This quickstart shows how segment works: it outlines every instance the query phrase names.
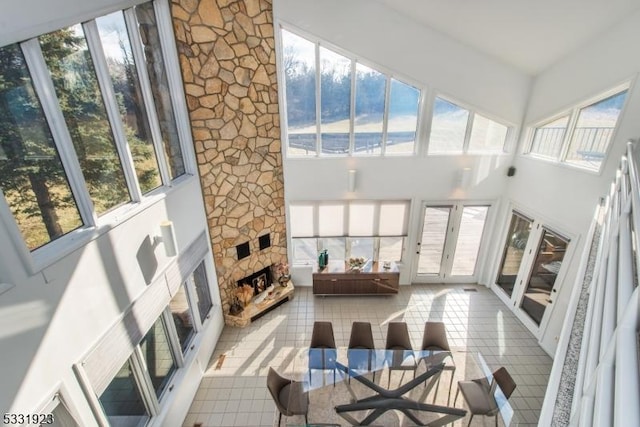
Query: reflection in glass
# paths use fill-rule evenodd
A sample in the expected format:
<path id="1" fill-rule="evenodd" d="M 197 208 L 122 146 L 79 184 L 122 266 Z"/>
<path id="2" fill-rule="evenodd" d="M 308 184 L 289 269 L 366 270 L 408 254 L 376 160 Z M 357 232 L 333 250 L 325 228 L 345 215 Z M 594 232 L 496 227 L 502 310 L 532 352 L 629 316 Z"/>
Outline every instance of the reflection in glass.
<path id="1" fill-rule="evenodd" d="M 390 95 L 386 146 L 385 153 L 396 154 L 413 154 L 414 150 L 417 128 L 420 90 L 414 87 L 394 79 L 391 79 Z"/>
<path id="2" fill-rule="evenodd" d="M 536 257 L 532 267 L 531 274 L 523 297 L 520 306 L 531 318 L 539 326 L 547 307 L 551 302 L 551 295 L 555 281 L 560 271 L 568 243 L 565 239 L 545 229 L 543 233 Z"/>
<path id="3" fill-rule="evenodd" d="M 385 95 L 386 77 L 380 73 L 359 63 L 356 66 L 355 118 L 354 125 L 354 154 L 380 154 L 381 152 L 384 112 L 385 106 Z"/>
<path id="4" fill-rule="evenodd" d="M 429 154 L 446 153 L 461 153 L 463 149 L 469 115 L 469 111 L 443 99 L 436 97 L 434 103 L 428 150 Z"/>
<path id="5" fill-rule="evenodd" d="M 514 212 L 511 219 L 499 274 L 495 283 L 499 286 L 511 297 L 527 244 L 531 230 L 532 222 Z"/>
<path id="6" fill-rule="evenodd" d="M 284 58 L 282 62 L 284 68 L 287 117 L 288 154 L 295 155 L 314 155 L 316 151 L 316 140 L 317 136 L 316 121 L 316 78 L 315 47 L 313 43 L 282 29 L 283 54 Z"/>
<path id="7" fill-rule="evenodd" d="M 96 21 L 106 60 L 121 115 L 123 126 L 134 162 L 136 173 L 142 193 L 145 194 L 161 185 L 158 163 L 156 156 L 146 109 L 143 99 L 123 14 L 119 11 L 99 18 Z"/>
<path id="8" fill-rule="evenodd" d="M 358 237 L 356 238 L 350 238 L 350 253 L 349 257 L 356 258 L 362 257 L 366 260 L 373 260 L 374 252 L 374 238 L 370 237 L 369 238 L 363 237 Z"/>
<path id="9" fill-rule="evenodd" d="M 105 413 L 110 424 L 115 426 L 132 427 L 140 427 L 145 425 L 149 419 L 149 415 L 143 401 L 134 376 L 129 360 L 122 367 L 107 387 L 99 398 L 100 403 Z"/>
<path id="10" fill-rule="evenodd" d="M 320 84 L 321 98 L 321 153 L 326 154 L 347 154 L 349 149 L 351 91 L 351 60 L 320 46 L 320 62 L 321 80 Z"/>
<path id="11" fill-rule="evenodd" d="M 569 116 L 567 115 L 546 124 L 535 129 L 534 138 L 529 152 L 548 157 L 559 158 L 565 134 L 569 119 Z"/>
<path id="12" fill-rule="evenodd" d="M 606 154 L 608 148 L 627 94 L 626 90 L 612 96 L 580 110 L 575 128 L 571 137 L 571 141 L 565 161 L 585 167 L 598 170 Z"/>
<path id="13" fill-rule="evenodd" d="M 474 114 L 473 124 L 470 137 L 468 151 L 471 152 L 493 152 L 498 153 L 503 152 L 506 140 L 508 128 L 501 124 L 487 118 L 479 114 Z"/>
<path id="14" fill-rule="evenodd" d="M 140 347 L 149 375 L 158 399 L 160 399 L 170 380 L 172 375 L 177 368 L 168 339 L 165 326 L 161 316 L 156 321 L 152 327 L 147 333 L 140 343 Z"/>
<path id="15" fill-rule="evenodd" d="M 211 299 L 204 261 L 198 265 L 193 274 L 193 278 L 196 290 L 197 304 L 201 322 L 203 323 L 208 315 L 213 305 Z"/>
<path id="16" fill-rule="evenodd" d="M 28 248 L 33 250 L 81 226 L 82 222 L 55 144 L 30 78 L 23 55 L 18 45 L 9 45 L 0 49 L 0 187 Z"/>
<path id="17" fill-rule="evenodd" d="M 346 260 L 346 242 L 345 238 L 322 238 L 320 240 L 321 250 L 328 249 L 329 260 L 330 262 L 336 260 Z"/>
<path id="18" fill-rule="evenodd" d="M 389 261 L 396 262 L 400 262 L 402 257 L 403 237 L 380 237 L 379 250 L 379 262 Z"/>
<path id="19" fill-rule="evenodd" d="M 425 210 L 420 248 L 418 267 L 417 274 L 439 274 L 441 267 L 444 249 L 444 245 L 446 236 L 451 208 L 449 207 L 427 207 Z"/>
<path id="20" fill-rule="evenodd" d="M 317 238 L 292 238 L 294 262 L 299 263 L 308 263 L 312 264 L 317 261 L 318 252 L 317 245 Z"/>
<path id="21" fill-rule="evenodd" d="M 147 68 L 161 130 L 166 156 L 168 160 L 172 179 L 179 177 L 185 173 L 185 166 L 170 95 L 171 91 L 169 87 L 166 68 L 162 54 L 162 48 L 152 2 L 147 2 L 134 7 L 139 26 L 140 35 L 143 45 Z"/>
<path id="22" fill-rule="evenodd" d="M 195 332 L 194 330 L 192 314 L 189 302 L 184 284 L 179 287 L 177 292 L 171 300 L 169 306 L 183 353 L 187 350 L 190 341 Z"/>
<path id="23" fill-rule="evenodd" d="M 43 54 L 52 78 L 58 100 L 78 158 L 96 213 L 101 214 L 117 206 L 127 203 L 130 199 L 121 164 L 107 117 L 96 75 L 81 25 L 74 26 L 41 36 L 39 38 Z"/>
<path id="24" fill-rule="evenodd" d="M 488 209 L 486 206 L 464 206 L 458 233 L 451 272 L 451 275 L 466 276 L 470 276 L 474 275 L 476 265 Z"/>

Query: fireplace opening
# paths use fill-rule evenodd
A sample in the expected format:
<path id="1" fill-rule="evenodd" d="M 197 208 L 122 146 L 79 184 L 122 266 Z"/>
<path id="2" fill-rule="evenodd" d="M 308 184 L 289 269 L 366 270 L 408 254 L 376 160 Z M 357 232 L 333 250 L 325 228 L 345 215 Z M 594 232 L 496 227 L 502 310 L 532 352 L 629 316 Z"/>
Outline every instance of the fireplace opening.
<path id="1" fill-rule="evenodd" d="M 244 285 L 248 285 L 253 287 L 254 291 L 254 296 L 259 294 L 273 284 L 272 274 L 271 271 L 271 267 L 268 266 L 263 269 L 244 278 L 238 281 L 236 286 L 241 287 Z"/>

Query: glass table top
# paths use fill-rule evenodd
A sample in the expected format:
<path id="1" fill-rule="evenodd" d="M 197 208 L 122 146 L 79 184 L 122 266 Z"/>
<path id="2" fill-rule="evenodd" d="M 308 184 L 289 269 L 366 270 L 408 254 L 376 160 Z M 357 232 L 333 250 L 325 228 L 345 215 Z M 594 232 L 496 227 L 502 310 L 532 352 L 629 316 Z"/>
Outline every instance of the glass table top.
<path id="1" fill-rule="evenodd" d="M 461 393 L 454 404 L 458 381 L 485 378 L 490 384 L 492 380 L 491 370 L 479 353 L 435 351 L 346 349 L 341 347 L 336 349 L 301 349 L 292 354 L 285 367 L 278 370 L 283 376 L 303 383 L 302 389 L 308 393 L 309 404 L 308 425 L 379 425 L 383 426 L 444 425 L 460 420 L 466 425 L 469 414 Z M 504 425 L 514 426 L 519 424 L 516 415 L 499 387 L 495 387 L 493 395 Z M 304 425 L 304 417 L 287 417 L 286 426 Z M 483 423 L 483 416 L 476 415 L 473 421 Z"/>

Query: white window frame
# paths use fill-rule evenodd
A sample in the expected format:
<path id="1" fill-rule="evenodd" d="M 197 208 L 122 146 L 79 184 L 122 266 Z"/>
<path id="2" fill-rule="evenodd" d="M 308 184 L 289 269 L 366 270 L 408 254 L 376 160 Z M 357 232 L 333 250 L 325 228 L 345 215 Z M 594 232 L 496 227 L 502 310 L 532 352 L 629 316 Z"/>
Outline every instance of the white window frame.
<path id="1" fill-rule="evenodd" d="M 503 155 L 508 155 L 512 150 L 514 143 L 514 137 L 517 133 L 517 127 L 516 125 L 494 115 L 481 110 L 446 94 L 434 90 L 429 99 L 429 117 L 427 121 L 425 153 L 427 157 L 466 155 L 478 156 Z M 435 98 L 439 98 L 469 112 L 462 149 L 461 151 L 455 151 L 439 153 L 433 153 L 429 152 L 430 139 L 435 109 Z M 507 131 L 502 149 L 499 151 L 493 151 L 469 150 L 471 136 L 476 114 L 506 127 Z"/>
<path id="2" fill-rule="evenodd" d="M 600 175 L 607 160 L 612 146 L 617 136 L 619 125 L 625 114 L 627 105 L 632 91 L 635 84 L 635 79 L 630 79 L 609 89 L 570 107 L 562 110 L 553 115 L 537 121 L 527 126 L 525 145 L 522 154 L 531 158 L 550 162 L 576 169 L 589 173 Z M 597 103 L 626 90 L 627 92 L 622 107 L 616 121 L 616 124 L 598 169 L 582 166 L 578 164 L 566 161 L 566 159 L 581 110 Z M 531 152 L 536 131 L 547 124 L 566 116 L 568 116 L 568 121 L 562 142 L 559 156 L 557 157 Z"/>
<path id="3" fill-rule="evenodd" d="M 290 239 L 313 239 L 316 243 L 316 250 L 318 254 L 325 248 L 322 243 L 322 239 L 327 239 L 336 238 L 345 239 L 345 248 L 344 259 L 346 260 L 351 257 L 351 241 L 354 239 L 364 238 L 369 239 L 373 239 L 373 261 L 376 262 L 379 260 L 380 250 L 380 239 L 384 237 L 395 237 L 402 238 L 401 256 L 400 260 L 395 260 L 396 263 L 401 264 L 404 259 L 404 252 L 406 241 L 408 236 L 341 236 L 329 237 L 325 236 L 323 237 L 293 237 Z M 297 265 L 307 264 L 305 262 L 298 261 L 295 257 L 295 253 L 292 252 L 292 264 Z M 317 259 L 316 259 L 311 262 L 317 262 Z"/>
<path id="4" fill-rule="evenodd" d="M 39 35 L 25 41 L 16 43 L 22 50 L 35 92 L 42 106 L 43 113 L 50 130 L 81 219 L 83 223 L 80 227 L 31 251 L 27 245 L 0 188 L 0 221 L 4 224 L 25 267 L 31 274 L 35 274 L 105 233 L 119 223 L 123 222 L 163 200 L 173 188 L 197 178 L 197 169 L 188 113 L 182 82 L 169 5 L 166 0 L 152 0 L 161 46 L 170 92 L 175 122 L 178 133 L 185 171 L 183 175 L 170 180 L 169 168 L 164 149 L 149 80 L 142 49 L 140 37 L 132 7 L 147 2 L 137 2 L 106 12 L 102 10 L 96 11 L 97 15 L 82 24 L 100 88 L 127 185 L 130 201 L 109 211 L 98 217 L 94 209 L 75 150 L 60 107 L 38 39 Z M 119 11 L 124 15 L 141 89 L 151 128 L 155 154 L 157 158 L 162 185 L 142 196 L 132 159 L 124 133 L 104 55 L 94 19 Z"/>
<path id="5" fill-rule="evenodd" d="M 312 155 L 297 155 L 289 153 L 288 122 L 286 107 L 286 85 L 283 67 L 277 67 L 278 84 L 280 88 L 279 93 L 280 110 L 283 151 L 285 158 L 303 159 L 312 158 L 359 157 L 407 157 L 419 154 L 420 136 L 423 130 L 423 123 L 424 107 L 427 90 L 425 85 L 397 72 L 368 60 L 337 46 L 279 19 L 274 25 L 276 41 L 276 51 L 279 58 L 283 58 L 282 29 L 315 44 L 315 66 L 316 134 L 316 153 Z M 321 140 L 321 91 L 319 82 L 321 73 L 319 52 L 320 46 L 342 56 L 351 61 L 351 79 L 349 129 L 349 148 L 347 154 L 330 154 L 322 153 Z M 355 73 L 357 62 L 378 72 L 385 76 L 385 99 L 381 150 L 380 154 L 358 154 L 354 152 L 355 136 L 354 132 L 356 84 Z M 387 153 L 386 148 L 391 83 L 392 79 L 416 89 L 420 92 L 417 104 L 417 119 L 413 149 L 411 153 Z"/>
<path id="6" fill-rule="evenodd" d="M 64 407 L 69 415 L 76 424 L 76 425 L 81 426 L 80 417 L 76 408 L 71 399 L 69 399 L 69 393 L 64 384 L 60 384 L 56 389 L 56 391 L 48 396 L 31 414 L 51 414 L 56 408 L 60 406 Z"/>

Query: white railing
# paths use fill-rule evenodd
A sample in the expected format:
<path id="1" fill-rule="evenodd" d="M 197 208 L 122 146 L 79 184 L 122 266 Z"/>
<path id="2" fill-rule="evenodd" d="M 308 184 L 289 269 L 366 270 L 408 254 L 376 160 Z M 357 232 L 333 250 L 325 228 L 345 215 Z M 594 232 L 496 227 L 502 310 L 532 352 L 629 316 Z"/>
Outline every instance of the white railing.
<path id="1" fill-rule="evenodd" d="M 638 269 L 640 261 L 640 151 L 637 144 L 630 142 L 604 206 L 597 212 L 592 229 L 597 221 L 601 221 L 600 235 L 591 282 L 588 288 L 588 300 L 571 406 L 570 426 L 640 426 L 640 388 L 638 334 L 640 322 L 640 312 L 638 284 L 640 280 Z M 553 417 L 558 396 L 557 391 L 565 364 L 574 362 L 567 358 L 567 347 L 570 335 L 575 332 L 574 321 L 584 280 L 585 268 L 592 244 L 587 241 L 581 263 L 580 273 L 577 279 L 559 344 L 539 422 L 539 426 L 560 425 Z M 588 237 L 594 238 L 591 230 Z"/>

